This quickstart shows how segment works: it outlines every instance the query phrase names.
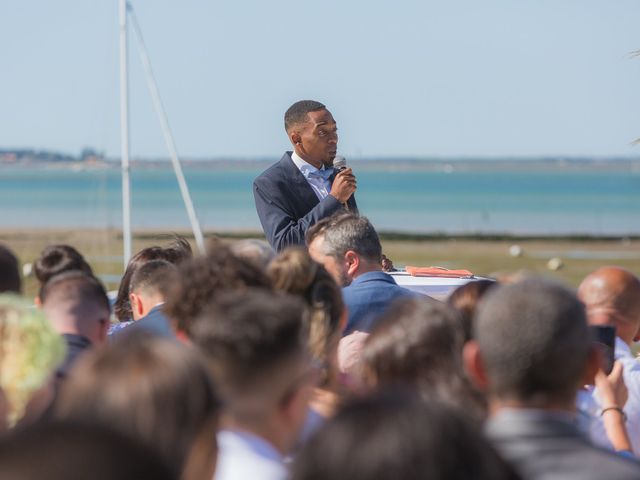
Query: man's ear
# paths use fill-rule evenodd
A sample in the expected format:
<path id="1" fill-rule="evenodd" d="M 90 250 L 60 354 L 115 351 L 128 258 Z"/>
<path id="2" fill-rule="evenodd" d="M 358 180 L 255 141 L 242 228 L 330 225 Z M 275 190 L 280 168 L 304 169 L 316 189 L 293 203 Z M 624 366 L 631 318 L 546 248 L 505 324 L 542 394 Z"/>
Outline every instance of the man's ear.
<path id="1" fill-rule="evenodd" d="M 289 136 L 291 143 L 295 145 L 301 142 L 301 136 L 298 131 L 294 131 L 296 130 L 289 132 Z"/>
<path id="2" fill-rule="evenodd" d="M 142 300 L 139 295 L 138 295 L 134 293 L 130 293 L 129 295 L 129 299 L 132 311 L 132 313 L 135 313 L 140 318 L 143 314 L 144 310 L 144 306 Z"/>
<path id="3" fill-rule="evenodd" d="M 352 250 L 348 250 L 344 256 L 344 260 L 345 270 L 349 278 L 352 278 L 359 268 L 360 264 L 360 260 L 358 254 Z"/>
<path id="4" fill-rule="evenodd" d="M 484 391 L 488 389 L 489 382 L 480 350 L 478 342 L 474 340 L 470 340 L 464 345 L 463 352 L 463 362 L 468 375 L 479 390 Z"/>

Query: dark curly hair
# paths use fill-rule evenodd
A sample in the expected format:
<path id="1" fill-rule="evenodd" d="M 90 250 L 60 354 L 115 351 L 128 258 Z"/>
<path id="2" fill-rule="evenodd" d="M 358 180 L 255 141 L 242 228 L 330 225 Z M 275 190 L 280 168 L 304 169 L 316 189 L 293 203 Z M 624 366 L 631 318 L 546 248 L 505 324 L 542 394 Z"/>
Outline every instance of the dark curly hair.
<path id="1" fill-rule="evenodd" d="M 220 244 L 214 249 L 209 249 L 207 255 L 194 258 L 180 265 L 175 279 L 168 288 L 164 311 L 172 321 L 174 328 L 189 335 L 192 322 L 200 315 L 204 307 L 211 302 L 214 296 L 222 290 L 242 290 L 248 287 L 259 287 L 271 290 L 270 282 L 265 273 L 249 262 L 233 255 L 229 247 Z"/>

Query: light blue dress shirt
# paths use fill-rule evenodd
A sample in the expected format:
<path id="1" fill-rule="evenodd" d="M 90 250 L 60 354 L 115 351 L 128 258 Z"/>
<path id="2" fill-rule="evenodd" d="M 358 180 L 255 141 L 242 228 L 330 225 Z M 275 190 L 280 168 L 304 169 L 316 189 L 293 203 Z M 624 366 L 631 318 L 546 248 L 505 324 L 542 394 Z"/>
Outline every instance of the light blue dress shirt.
<path id="1" fill-rule="evenodd" d="M 615 347 L 615 359 L 621 362 L 623 366 L 623 375 L 625 384 L 628 390 L 628 399 L 623 409 L 627 417 L 626 428 L 636 457 L 640 457 L 640 364 L 637 359 L 633 355 L 628 345 L 620 338 L 616 336 Z M 612 448 L 610 443 L 606 435 L 602 419 L 599 415 L 592 424 L 591 438 L 598 445 L 607 448 Z M 599 408 L 601 408 L 601 403 L 598 394 L 597 387 L 593 392 L 593 397 Z"/>
<path id="2" fill-rule="evenodd" d="M 294 163 L 300 171 L 307 181 L 320 201 L 327 197 L 331 189 L 331 183 L 329 179 L 334 172 L 333 168 L 327 168 L 323 167 L 319 169 L 308 163 L 304 160 L 294 151 L 291 156 Z"/>

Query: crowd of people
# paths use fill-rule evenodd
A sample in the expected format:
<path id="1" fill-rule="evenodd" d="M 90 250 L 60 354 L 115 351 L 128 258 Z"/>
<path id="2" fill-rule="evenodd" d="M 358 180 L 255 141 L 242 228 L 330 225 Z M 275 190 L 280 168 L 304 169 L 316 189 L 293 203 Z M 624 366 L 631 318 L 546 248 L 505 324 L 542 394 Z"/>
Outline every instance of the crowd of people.
<path id="1" fill-rule="evenodd" d="M 194 255 L 188 242 L 178 237 L 170 245 L 145 248 L 131 258 L 117 293 L 111 299 L 84 256 L 69 244 L 46 247 L 33 265 L 40 288 L 35 299 L 22 296 L 18 260 L 5 245 L 0 252 L 0 478 L 56 480 L 74 478 L 119 479 L 391 480 L 408 479 L 639 479 L 640 470 L 640 366 L 631 351 L 640 334 L 640 282 L 634 274 L 618 267 L 603 267 L 586 277 L 577 291 L 544 278 L 525 276 L 501 283 L 483 278 L 463 285 L 444 302 L 399 287 L 384 270 L 381 243 L 370 221 L 354 213 L 339 213 L 317 223 L 306 235 L 308 248 L 297 246 L 276 253 L 266 242 L 209 240 L 207 255 Z M 593 326 L 615 327 L 615 362 L 607 367 L 606 357 L 613 354 L 595 340 Z"/>

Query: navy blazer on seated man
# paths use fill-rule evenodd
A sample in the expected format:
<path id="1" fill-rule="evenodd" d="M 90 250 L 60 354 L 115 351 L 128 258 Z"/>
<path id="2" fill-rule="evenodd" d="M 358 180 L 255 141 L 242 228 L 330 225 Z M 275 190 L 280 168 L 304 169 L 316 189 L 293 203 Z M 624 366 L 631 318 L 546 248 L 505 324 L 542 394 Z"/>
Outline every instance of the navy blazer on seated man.
<path id="1" fill-rule="evenodd" d="M 379 316 L 385 312 L 391 303 L 400 298 L 409 298 L 417 295 L 413 292 L 397 285 L 393 277 L 381 271 L 371 271 L 360 275 L 353 279 L 350 285 L 343 288 L 343 298 L 348 311 L 348 321 L 343 335 L 351 333 L 356 330 L 370 332 Z"/>
<path id="2" fill-rule="evenodd" d="M 169 338 L 175 338 L 175 335 L 171 327 L 168 319 L 162 309 L 162 304 L 154 307 L 143 317 L 130 323 L 127 327 L 118 330 L 112 335 L 112 339 L 117 339 L 121 335 L 126 335 L 139 330 L 162 337 Z"/>
<path id="3" fill-rule="evenodd" d="M 343 205 L 332 195 L 327 195 L 323 200 L 319 200 L 311 187 L 291 158 L 292 152 L 286 152 L 280 161 L 270 167 L 255 179 L 253 186 L 256 208 L 259 217 L 268 242 L 277 252 L 287 247 L 305 244 L 305 234 L 308 228 L 322 219 L 344 209 Z M 356 212 L 357 208 L 354 196 L 351 196 L 347 203 L 349 210 Z"/>

